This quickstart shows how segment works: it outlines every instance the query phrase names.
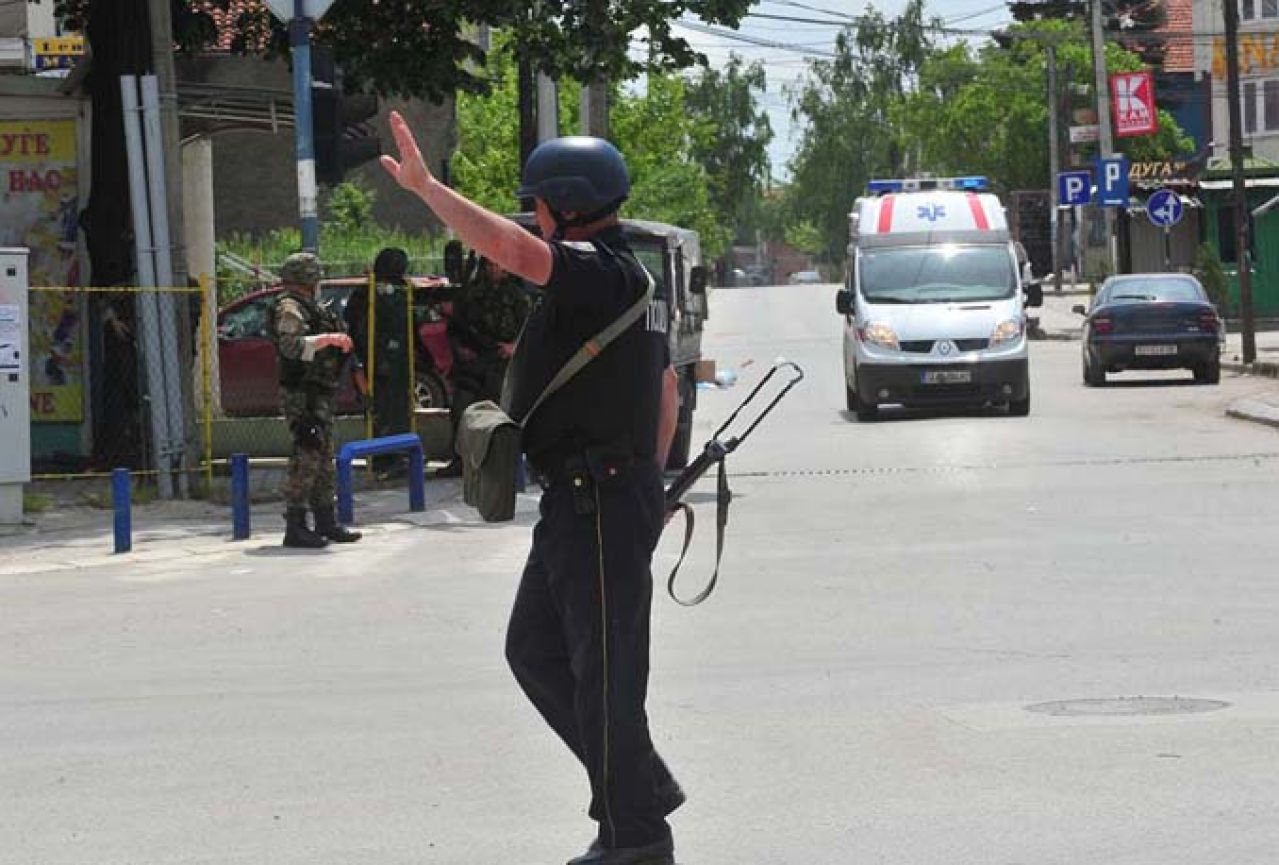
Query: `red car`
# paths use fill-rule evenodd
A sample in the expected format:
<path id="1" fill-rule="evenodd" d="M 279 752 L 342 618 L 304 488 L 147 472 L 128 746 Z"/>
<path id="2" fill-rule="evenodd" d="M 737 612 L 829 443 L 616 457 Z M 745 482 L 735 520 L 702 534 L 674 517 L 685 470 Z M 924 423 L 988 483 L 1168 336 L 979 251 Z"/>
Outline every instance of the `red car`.
<path id="1" fill-rule="evenodd" d="M 228 416 L 274 416 L 279 414 L 279 392 L 276 352 L 269 330 L 272 306 L 283 287 L 275 286 L 240 297 L 220 309 L 218 316 L 218 358 L 222 410 Z M 448 338 L 440 339 L 446 325 L 439 313 L 415 303 L 419 335 L 416 396 L 419 407 L 445 407 L 448 401 L 447 375 L 452 358 L 443 356 Z M 320 302 L 331 305 L 340 318 L 353 289 L 367 283 L 363 277 L 324 280 L 320 286 Z M 351 368 L 349 363 L 343 373 L 336 397 L 336 407 L 339 414 L 363 413 L 364 404 L 352 381 Z M 434 277 L 415 277 L 412 282 L 417 289 L 443 288 L 449 284 L 446 279 Z"/>

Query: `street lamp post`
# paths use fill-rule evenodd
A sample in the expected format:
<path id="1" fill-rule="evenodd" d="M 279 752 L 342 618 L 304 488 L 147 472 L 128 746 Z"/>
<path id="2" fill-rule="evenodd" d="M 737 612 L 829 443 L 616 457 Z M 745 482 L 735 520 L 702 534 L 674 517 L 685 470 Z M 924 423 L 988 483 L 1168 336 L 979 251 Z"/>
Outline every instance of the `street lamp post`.
<path id="1" fill-rule="evenodd" d="M 313 128 L 311 58 L 310 43 L 311 33 L 314 22 L 320 19 L 332 4 L 333 0 L 266 0 L 267 5 L 276 16 L 288 25 L 293 66 L 294 112 L 300 226 L 303 250 L 318 253 L 319 237 L 318 202 Z"/>

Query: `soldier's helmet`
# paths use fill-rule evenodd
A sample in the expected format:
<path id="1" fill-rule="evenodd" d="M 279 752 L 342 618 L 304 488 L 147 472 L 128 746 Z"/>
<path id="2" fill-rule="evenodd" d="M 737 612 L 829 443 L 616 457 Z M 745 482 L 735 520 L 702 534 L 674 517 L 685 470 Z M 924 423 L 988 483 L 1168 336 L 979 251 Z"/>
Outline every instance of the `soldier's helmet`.
<path id="1" fill-rule="evenodd" d="M 282 283 L 306 286 L 314 286 L 319 283 L 323 275 L 321 265 L 318 258 L 313 253 L 299 252 L 288 256 L 281 267 L 280 278 Z"/>
<path id="2" fill-rule="evenodd" d="M 625 161 L 618 149 L 604 139 L 586 136 L 569 136 L 549 140 L 534 148 L 524 168 L 522 182 L 517 194 L 521 198 L 541 198 L 553 212 L 586 214 L 602 216 L 617 209 L 629 195 L 630 181 Z"/>

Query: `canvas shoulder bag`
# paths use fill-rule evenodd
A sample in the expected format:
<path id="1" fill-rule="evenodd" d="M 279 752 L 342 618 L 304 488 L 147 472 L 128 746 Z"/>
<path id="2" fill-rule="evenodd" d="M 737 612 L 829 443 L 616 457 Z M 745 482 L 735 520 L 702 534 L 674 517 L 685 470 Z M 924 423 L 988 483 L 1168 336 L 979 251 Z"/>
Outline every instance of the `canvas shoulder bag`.
<path id="1" fill-rule="evenodd" d="M 517 468 L 521 456 L 523 426 L 542 403 L 562 387 L 617 338 L 645 314 L 656 291 L 653 277 L 644 269 L 647 285 L 645 293 L 615 321 L 586 342 L 560 370 L 539 396 L 521 422 L 514 421 L 495 401 L 475 402 L 463 412 L 456 435 L 456 449 L 463 463 L 463 498 L 465 503 L 476 508 L 485 522 L 509 521 L 515 516 Z"/>

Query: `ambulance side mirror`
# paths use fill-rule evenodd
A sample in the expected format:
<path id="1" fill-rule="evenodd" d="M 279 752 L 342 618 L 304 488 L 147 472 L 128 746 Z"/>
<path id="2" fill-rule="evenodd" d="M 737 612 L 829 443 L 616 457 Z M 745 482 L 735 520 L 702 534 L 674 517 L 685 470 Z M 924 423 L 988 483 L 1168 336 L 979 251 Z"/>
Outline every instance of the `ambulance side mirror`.
<path id="1" fill-rule="evenodd" d="M 707 276 L 705 268 L 701 264 L 691 268 L 689 276 L 689 290 L 691 294 L 698 295 L 705 294 L 707 286 Z"/>
<path id="2" fill-rule="evenodd" d="M 846 289 L 842 289 L 837 292 L 836 299 L 836 307 L 839 314 L 846 316 L 854 315 L 854 301 L 852 292 Z"/>

